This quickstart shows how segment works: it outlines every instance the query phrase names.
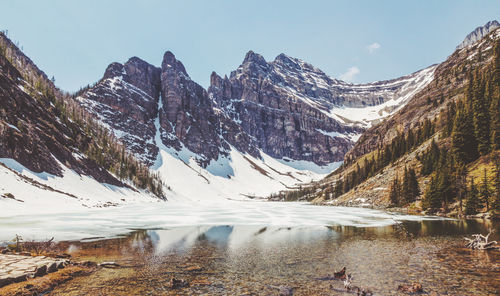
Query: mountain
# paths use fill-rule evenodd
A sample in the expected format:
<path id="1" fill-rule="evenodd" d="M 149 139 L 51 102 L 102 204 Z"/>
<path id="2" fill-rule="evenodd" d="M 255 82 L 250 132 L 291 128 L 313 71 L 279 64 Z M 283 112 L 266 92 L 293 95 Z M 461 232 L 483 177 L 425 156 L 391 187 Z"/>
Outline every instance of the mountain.
<path id="1" fill-rule="evenodd" d="M 356 85 L 331 78 L 322 71 L 303 61 L 281 54 L 272 62 L 266 62 L 262 56 L 251 51 L 247 53 L 242 63 L 228 78 L 212 73 L 210 87 L 206 90 L 190 78 L 184 66 L 172 53 L 167 51 L 159 68 L 134 57 L 123 64 L 115 63 L 108 66 L 102 79 L 92 86 L 79 92 L 75 100 L 111 131 L 133 153 L 161 175 L 177 195 L 189 198 L 262 196 L 320 178 L 338 166 L 359 135 L 370 125 L 399 109 L 432 79 L 435 66 L 395 80 Z M 356 111 L 353 117 L 350 110 Z M 263 185 L 256 188 L 255 183 Z"/>
<path id="2" fill-rule="evenodd" d="M 74 206 L 94 206 L 107 201 L 119 201 L 133 197 L 138 199 L 140 190 L 144 199 L 148 196 L 142 189 L 152 189 L 146 184 L 140 184 L 131 169 L 145 172 L 142 181 L 159 182 L 150 174 L 148 169 L 125 153 L 119 154 L 123 149 L 113 138 L 108 137 L 105 129 L 90 119 L 90 116 L 66 95 L 56 88 L 43 72 L 10 41 L 4 34 L 0 33 L 0 155 L 2 180 L 11 180 L 0 185 L 0 203 L 13 202 L 15 208 L 27 200 L 47 206 L 51 203 L 69 202 Z M 85 187 L 93 188 L 108 196 L 94 197 Z M 121 173 L 130 175 L 118 176 L 111 167 L 121 167 Z M 124 195 L 114 193 L 111 188 L 122 191 Z M 162 196 L 161 189 L 156 194 Z M 6 197 L 12 197 L 10 202 Z"/>
<path id="3" fill-rule="evenodd" d="M 244 131 L 256 139 L 258 147 L 273 157 L 312 161 L 317 164 L 325 164 L 335 161 L 340 161 L 366 127 L 392 113 L 406 103 L 408 99 L 426 85 L 432 78 L 434 66 L 395 80 L 355 85 L 331 78 L 317 68 L 301 60 L 281 54 L 272 62 L 266 62 L 262 56 L 251 51 L 246 56 L 241 66 L 224 79 L 213 72 L 211 79 L 211 85 L 208 90 L 217 107 L 225 111 L 233 121 L 241 125 Z"/>
<path id="4" fill-rule="evenodd" d="M 473 31 L 467 35 L 463 42 L 458 45 L 456 49 L 459 50 L 471 45 L 480 40 L 493 31 L 499 27 L 500 27 L 500 23 L 495 20 L 487 22 L 484 26 L 477 27 L 474 31 Z"/>
<path id="5" fill-rule="evenodd" d="M 473 189 L 472 183 L 479 184 L 494 182 L 495 170 L 495 159 L 499 158 L 500 101 L 500 29 L 497 28 L 465 48 L 458 49 L 435 69 L 433 80 L 396 113 L 368 129 L 345 156 L 343 166 L 319 182 L 303 186 L 301 190 L 281 193 L 277 198 L 292 199 L 303 198 L 331 205 L 366 206 L 383 208 L 400 207 L 412 212 L 440 213 L 444 215 L 463 215 L 472 204 L 478 205 L 468 213 L 494 211 L 494 203 L 500 204 L 500 198 L 469 196 Z M 409 194 L 407 185 L 415 181 L 418 189 Z M 496 214 L 500 213 L 498 206 Z"/>
<path id="6" fill-rule="evenodd" d="M 94 116 L 109 129 L 115 131 L 120 130 L 121 134 L 117 135 L 130 151 L 147 164 L 153 164 L 159 149 L 154 143 L 155 130 L 154 121 L 157 116 L 158 106 L 160 70 L 139 59 L 134 57 L 124 64 L 114 63 L 107 68 L 103 78 L 94 86 L 92 90 L 85 93 L 85 98 L 92 98 L 88 102 L 93 104 L 92 108 L 87 106 Z"/>

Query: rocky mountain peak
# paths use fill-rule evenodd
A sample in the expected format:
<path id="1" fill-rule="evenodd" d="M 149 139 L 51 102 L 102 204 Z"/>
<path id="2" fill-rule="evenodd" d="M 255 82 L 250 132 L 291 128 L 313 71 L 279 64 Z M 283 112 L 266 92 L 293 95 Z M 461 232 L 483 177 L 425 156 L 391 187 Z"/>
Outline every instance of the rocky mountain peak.
<path id="1" fill-rule="evenodd" d="M 301 70 L 300 61 L 297 59 L 290 57 L 283 53 L 282 53 L 276 57 L 273 63 L 276 64 L 289 68 L 296 70 Z"/>
<path id="2" fill-rule="evenodd" d="M 103 79 L 106 79 L 120 76 L 124 74 L 124 68 L 123 64 L 117 62 L 113 62 L 107 67 L 104 74 Z"/>
<path id="3" fill-rule="evenodd" d="M 272 64 L 280 67 L 290 71 L 297 72 L 301 71 L 304 72 L 311 72 L 323 76 L 327 76 L 323 71 L 306 62 L 302 60 L 297 58 L 291 57 L 283 53 L 282 53 L 276 57 Z"/>
<path id="4" fill-rule="evenodd" d="M 372 85 L 345 85 L 327 75 L 321 70 L 302 60 L 280 53 L 273 61 L 267 62 L 262 55 L 249 50 L 246 54 L 241 65 L 227 77 L 212 71 L 208 90 L 190 79 L 183 64 L 168 50 L 163 57 L 161 68 L 156 68 L 137 58 L 131 58 L 125 65 L 111 64 L 107 72 L 115 78 L 104 81 L 82 96 L 90 101 L 85 104 L 104 122 L 114 129 L 117 136 L 150 165 L 157 162 L 158 146 L 162 144 L 177 151 L 190 151 L 200 163 L 206 166 L 212 161 L 228 154 L 233 149 L 258 157 L 261 151 L 274 158 L 298 161 L 309 161 L 321 166 L 342 160 L 344 155 L 352 146 L 356 138 L 364 129 L 364 117 L 359 121 L 349 120 L 350 112 L 345 111 L 345 107 L 358 108 L 379 105 L 391 99 L 401 99 L 401 104 L 426 83 L 421 77 L 432 76 L 432 69 L 421 75 L 403 78 L 386 84 L 380 83 Z M 150 95 L 148 99 L 134 94 L 137 87 Z M 144 140 L 150 147 L 141 151 Z M 394 110 L 385 107 L 384 112 L 388 114 Z"/>
<path id="5" fill-rule="evenodd" d="M 210 86 L 219 87 L 221 86 L 223 82 L 223 78 L 220 76 L 214 71 L 211 73 L 210 80 Z"/>
<path id="6" fill-rule="evenodd" d="M 468 34 L 462 43 L 458 45 L 456 49 L 458 50 L 466 47 L 480 40 L 490 33 L 491 32 L 500 27 L 500 23 L 495 20 L 487 22 L 485 25 L 476 28 L 475 30 Z"/>
<path id="7" fill-rule="evenodd" d="M 267 64 L 267 63 L 263 56 L 254 52 L 254 51 L 251 50 L 247 52 L 244 59 L 243 64 L 250 63 L 255 63 L 261 65 Z"/>
<path id="8" fill-rule="evenodd" d="M 161 66 L 163 72 L 183 73 L 186 77 L 190 77 L 189 76 L 186 71 L 184 66 L 180 61 L 176 59 L 175 55 L 171 52 L 167 50 L 164 54 L 163 59 Z"/>

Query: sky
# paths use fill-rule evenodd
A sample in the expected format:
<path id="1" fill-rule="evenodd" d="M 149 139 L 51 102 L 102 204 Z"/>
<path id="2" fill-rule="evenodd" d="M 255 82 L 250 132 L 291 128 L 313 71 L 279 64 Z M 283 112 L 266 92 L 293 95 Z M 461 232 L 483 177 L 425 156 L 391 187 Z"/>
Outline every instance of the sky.
<path id="1" fill-rule="evenodd" d="M 223 76 L 238 67 L 249 50 L 262 54 L 269 62 L 281 53 L 302 59 L 321 69 L 330 76 L 355 83 L 363 83 L 396 78 L 445 60 L 469 32 L 491 20 L 500 18 L 500 0 L 465 1 L 461 0 L 411 1 L 321 1 L 317 0 L 299 1 L 290 0 L 214 1 L 99 0 L 72 1 L 62 0 L 42 1 L 0 0 L 1 13 L 0 30 L 8 30 L 8 35 L 50 77 L 55 76 L 57 86 L 66 91 L 74 91 L 101 78 L 107 66 L 113 62 L 126 62 L 131 56 L 137 56 L 154 65 L 160 66 L 164 51 L 171 50 L 184 65 L 191 78 L 207 88 L 212 70 Z"/>

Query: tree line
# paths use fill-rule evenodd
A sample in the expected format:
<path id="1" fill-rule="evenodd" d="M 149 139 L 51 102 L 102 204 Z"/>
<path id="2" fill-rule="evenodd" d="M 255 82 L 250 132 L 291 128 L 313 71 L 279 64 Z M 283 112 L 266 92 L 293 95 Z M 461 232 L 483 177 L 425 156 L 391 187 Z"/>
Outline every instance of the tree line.
<path id="1" fill-rule="evenodd" d="M 113 174 L 122 181 L 129 181 L 138 188 L 144 189 L 161 198 L 165 197 L 163 189 L 164 185 L 159 174 L 152 171 L 125 149 L 124 145 L 111 133 L 96 120 L 68 94 L 61 91 L 48 79 L 44 73 L 37 69 L 31 61 L 6 37 L 4 33 L 0 33 L 0 54 L 6 58 L 13 66 L 17 68 L 25 81 L 32 87 L 27 90 L 30 96 L 38 100 L 47 100 L 52 103 L 56 110 L 56 114 L 61 121 L 68 129 L 72 140 L 77 149 L 90 159 Z"/>
<path id="2" fill-rule="evenodd" d="M 493 63 L 481 71 L 477 68 L 469 72 L 468 82 L 465 93 L 465 98 L 456 102 L 452 101 L 441 115 L 443 138 L 449 138 L 451 143 L 450 147 L 439 148 L 434 141 L 428 150 L 420 158 L 422 165 L 422 176 L 431 176 L 423 201 L 423 208 L 433 212 L 442 208 L 446 209 L 453 202 L 459 201 L 459 212 L 468 215 L 473 215 L 484 209 L 500 214 L 500 201 L 498 149 L 500 149 L 500 112 L 499 108 L 500 94 L 500 42 L 496 41 L 493 51 Z M 493 176 L 489 176 L 485 168 L 479 182 L 467 174 L 467 165 L 481 157 L 489 155 L 495 162 Z M 465 208 L 462 206 L 465 200 Z"/>

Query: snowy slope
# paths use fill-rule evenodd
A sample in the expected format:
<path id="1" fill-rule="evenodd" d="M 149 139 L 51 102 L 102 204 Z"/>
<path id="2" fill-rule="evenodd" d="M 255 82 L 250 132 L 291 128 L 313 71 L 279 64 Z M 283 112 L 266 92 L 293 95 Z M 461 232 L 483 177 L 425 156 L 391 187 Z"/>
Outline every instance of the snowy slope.
<path id="1" fill-rule="evenodd" d="M 368 128 L 385 118 L 393 114 L 403 107 L 412 97 L 428 85 L 434 79 L 434 72 L 437 66 L 438 65 L 434 65 L 425 69 L 424 69 L 398 81 L 398 83 L 403 83 L 402 87 L 396 91 L 391 99 L 383 103 L 374 106 L 358 107 L 333 107 L 329 110 L 329 114 L 337 119 L 342 121 L 347 124 L 357 124 L 362 126 Z M 359 85 L 360 90 L 364 88 L 364 86 Z M 369 89 L 367 84 L 366 86 L 367 90 Z M 384 86 L 388 86 L 386 83 Z"/>
<path id="2" fill-rule="evenodd" d="M 124 204 L 150 202 L 160 202 L 157 198 L 143 191 L 120 187 L 98 182 L 89 176 L 79 175 L 59 162 L 63 170 L 63 177 L 58 177 L 48 173 L 34 173 L 13 159 L 0 158 L 0 216 L 18 215 L 35 213 L 39 214 L 81 211 L 86 208 L 97 208 L 113 206 Z M 167 192 L 167 199 L 171 193 Z M 13 198 L 9 198 L 12 194 Z"/>
<path id="3" fill-rule="evenodd" d="M 321 167 L 311 163 L 303 163 L 302 167 L 294 161 L 289 164 L 284 160 L 279 161 L 264 154 L 263 159 L 258 159 L 240 152 L 233 148 L 228 156 L 224 156 L 212 162 L 205 168 L 200 167 L 193 156 L 185 158 L 190 154 L 185 148 L 177 153 L 172 149 L 166 150 L 160 149 L 161 166 L 156 169 L 168 184 L 176 197 L 184 199 L 201 201 L 206 200 L 222 200 L 226 199 L 237 200 L 245 200 L 251 198 L 263 198 L 273 193 L 321 178 L 341 164 L 339 163 L 333 164 L 327 167 Z"/>
<path id="4" fill-rule="evenodd" d="M 230 200 L 246 200 L 265 197 L 272 193 L 320 178 L 337 167 L 339 163 L 324 168 L 311 163 L 296 163 L 283 160 L 278 161 L 266 155 L 260 160 L 232 149 L 229 155 L 211 163 L 206 169 L 199 166 L 194 155 L 185 149 L 183 151 L 167 150 L 160 150 L 158 171 L 170 188 L 166 193 L 168 202 L 190 201 L 195 202 L 222 202 Z M 31 214 L 45 214 L 67 212 L 80 212 L 88 208 L 98 208 L 111 207 L 126 204 L 163 202 L 146 192 L 100 183 L 90 177 L 78 174 L 63 165 L 63 178 L 46 173 L 34 173 L 14 160 L 3 158 L 0 162 L 0 174 L 2 182 L 0 184 L 0 216 Z M 288 165 L 297 166 L 297 170 Z"/>
<path id="5" fill-rule="evenodd" d="M 272 75 L 276 74 L 282 79 L 281 86 L 290 96 L 298 99 L 326 114 L 330 117 L 344 124 L 360 126 L 366 128 L 393 114 L 402 107 L 416 94 L 432 82 L 437 64 L 403 77 L 387 81 L 380 81 L 364 84 L 351 84 L 328 76 L 320 70 L 299 59 L 290 57 L 282 54 L 269 64 L 273 66 Z M 304 92 L 304 84 L 310 87 L 310 91 Z"/>
<path id="6" fill-rule="evenodd" d="M 273 98 L 279 97 L 281 101 L 275 105 L 271 98 L 263 98 L 261 103 L 252 101 L 253 91 L 242 90 L 246 95 L 239 98 L 219 97 L 228 91 L 216 92 L 223 89 L 224 85 L 213 84 L 207 93 L 189 78 L 181 62 L 176 60 L 172 53 L 166 52 L 161 70 L 134 58 L 123 65 L 116 63 L 111 64 L 100 82 L 76 99 L 91 112 L 137 155 L 158 172 L 171 191 L 170 200 L 218 200 L 260 198 L 322 178 L 340 165 L 345 151 L 359 138 L 361 131 L 398 110 L 433 79 L 434 66 L 397 79 L 366 84 L 351 84 L 330 77 L 320 70 L 301 60 L 281 54 L 272 62 L 267 62 L 259 55 L 249 51 L 241 66 L 231 74 L 231 81 L 241 80 L 244 85 L 250 80 L 267 81 L 270 93 L 274 92 Z M 252 121 L 261 122 L 264 111 L 268 120 L 275 117 L 278 121 L 267 121 L 265 133 L 252 133 L 261 127 L 251 125 Z M 329 159 L 321 166 L 316 164 L 305 155 L 312 152 L 321 156 L 315 159 Z M 301 149 L 292 153 L 296 157 L 277 156 L 278 152 L 291 149 Z M 200 116 L 212 111 L 195 107 L 208 102 L 214 113 L 207 117 Z M 229 138 L 231 134 L 242 135 L 247 138 Z M 225 124 L 227 117 L 235 123 L 231 126 Z M 232 102 L 249 102 L 236 107 Z M 294 114 L 290 118 L 282 119 L 285 113 Z M 302 144 L 287 146 L 292 140 Z M 152 72 L 151 76 L 135 74 Z M 303 142 L 304 133 L 310 143 Z M 292 105 L 295 100 L 305 104 Z M 210 137 L 217 139 L 209 143 Z M 237 144 L 249 142 L 247 146 Z M 268 138 L 262 142 L 262 137 Z"/>

